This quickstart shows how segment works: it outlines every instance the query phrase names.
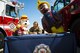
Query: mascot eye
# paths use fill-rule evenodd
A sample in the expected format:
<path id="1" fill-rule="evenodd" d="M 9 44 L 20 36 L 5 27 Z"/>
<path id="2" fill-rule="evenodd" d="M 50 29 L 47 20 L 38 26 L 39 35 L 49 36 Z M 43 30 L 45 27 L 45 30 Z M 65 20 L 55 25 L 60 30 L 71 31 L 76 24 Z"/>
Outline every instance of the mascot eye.
<path id="1" fill-rule="evenodd" d="M 27 21 L 26 20 L 26 22 L 27 22 Z"/>
<path id="2" fill-rule="evenodd" d="M 27 25 L 27 23 L 24 24 Z"/>

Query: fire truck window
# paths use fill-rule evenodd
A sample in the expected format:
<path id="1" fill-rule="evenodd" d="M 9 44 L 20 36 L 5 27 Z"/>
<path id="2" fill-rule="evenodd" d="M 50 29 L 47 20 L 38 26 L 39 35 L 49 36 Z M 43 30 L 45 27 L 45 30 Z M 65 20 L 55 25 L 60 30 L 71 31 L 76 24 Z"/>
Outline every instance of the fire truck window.
<path id="1" fill-rule="evenodd" d="M 56 12 L 62 9 L 64 6 L 63 0 L 59 0 L 61 1 L 57 0 L 54 5 L 54 9 Z"/>
<path id="2" fill-rule="evenodd" d="M 6 14 L 7 16 L 16 17 L 17 16 L 15 11 L 15 7 L 9 6 L 11 5 L 6 5 Z"/>
<path id="3" fill-rule="evenodd" d="M 70 0 L 67 0 L 65 2 L 67 6 L 70 2 Z"/>

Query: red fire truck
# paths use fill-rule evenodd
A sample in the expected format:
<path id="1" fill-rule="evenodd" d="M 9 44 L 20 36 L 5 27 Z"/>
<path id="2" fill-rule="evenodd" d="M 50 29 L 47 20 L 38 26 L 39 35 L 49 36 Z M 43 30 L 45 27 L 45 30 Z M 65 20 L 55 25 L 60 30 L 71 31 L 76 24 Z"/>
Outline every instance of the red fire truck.
<path id="1" fill-rule="evenodd" d="M 16 1 L 4 0 L 0 0 L 0 49 L 2 44 L 3 43 L 1 43 L 3 38 L 7 36 L 12 36 L 13 30 L 16 26 L 18 24 L 19 18 L 19 10 L 23 8 L 23 4 Z"/>
<path id="2" fill-rule="evenodd" d="M 63 23 L 62 23 L 64 27 L 65 31 L 67 31 L 74 32 L 76 35 L 77 42 L 80 47 L 80 0 L 56 0 L 52 8 L 55 12 L 56 11 L 59 16 L 56 17 L 62 17 L 63 19 Z"/>

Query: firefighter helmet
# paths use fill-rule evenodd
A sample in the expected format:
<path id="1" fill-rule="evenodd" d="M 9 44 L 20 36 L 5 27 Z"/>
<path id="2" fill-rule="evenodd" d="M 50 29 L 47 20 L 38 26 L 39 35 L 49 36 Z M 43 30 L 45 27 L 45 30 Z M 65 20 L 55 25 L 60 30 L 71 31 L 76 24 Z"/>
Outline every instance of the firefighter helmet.
<path id="1" fill-rule="evenodd" d="M 27 19 L 29 18 L 25 15 L 23 15 L 22 14 L 21 19 Z"/>
<path id="2" fill-rule="evenodd" d="M 39 6 L 42 4 L 47 4 L 50 9 L 50 4 L 48 2 L 44 1 L 42 1 L 38 0 L 38 6 L 37 6 L 39 10 Z"/>

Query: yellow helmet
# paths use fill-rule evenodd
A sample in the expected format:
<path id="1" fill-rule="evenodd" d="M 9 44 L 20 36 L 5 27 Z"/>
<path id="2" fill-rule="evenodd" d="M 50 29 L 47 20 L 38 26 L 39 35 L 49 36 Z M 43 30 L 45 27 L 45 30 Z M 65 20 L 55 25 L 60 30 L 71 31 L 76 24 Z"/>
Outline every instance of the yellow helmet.
<path id="1" fill-rule="evenodd" d="M 21 19 L 28 19 L 27 15 L 23 15 L 22 14 Z"/>
<path id="2" fill-rule="evenodd" d="M 42 1 L 38 0 L 38 6 L 37 6 L 39 10 L 39 6 L 42 4 L 47 4 L 50 9 L 50 4 L 48 2 L 44 1 Z"/>

